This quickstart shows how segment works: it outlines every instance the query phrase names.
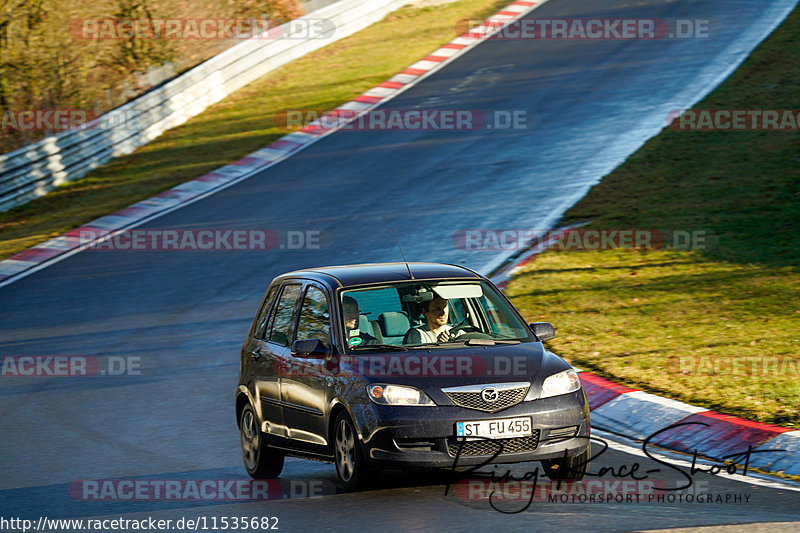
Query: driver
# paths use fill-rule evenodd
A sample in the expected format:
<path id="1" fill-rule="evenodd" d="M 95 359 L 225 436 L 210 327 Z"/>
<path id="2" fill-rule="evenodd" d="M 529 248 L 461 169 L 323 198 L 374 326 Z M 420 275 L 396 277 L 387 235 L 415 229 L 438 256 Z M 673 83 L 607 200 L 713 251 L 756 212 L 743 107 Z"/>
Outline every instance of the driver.
<path id="1" fill-rule="evenodd" d="M 442 342 L 447 342 L 464 333 L 463 329 L 454 335 L 450 333 L 451 327 L 447 324 L 448 320 L 448 301 L 437 294 L 433 299 L 423 304 L 422 313 L 427 322 L 424 325 L 415 327 L 409 330 L 406 334 L 404 340 L 404 344 L 420 344 Z"/>

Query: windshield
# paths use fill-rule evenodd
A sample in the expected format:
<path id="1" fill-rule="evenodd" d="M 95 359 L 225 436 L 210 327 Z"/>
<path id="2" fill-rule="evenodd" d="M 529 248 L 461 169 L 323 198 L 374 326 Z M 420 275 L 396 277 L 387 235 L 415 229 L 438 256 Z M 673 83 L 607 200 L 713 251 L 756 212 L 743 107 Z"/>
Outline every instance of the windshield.
<path id="1" fill-rule="evenodd" d="M 533 341 L 532 333 L 492 285 L 482 281 L 460 281 L 425 281 L 378 285 L 345 291 L 341 295 L 341 304 L 345 328 L 344 335 L 348 348 L 358 351 L 391 346 L 401 349 L 411 349 L 415 347 L 473 342 L 478 343 Z"/>

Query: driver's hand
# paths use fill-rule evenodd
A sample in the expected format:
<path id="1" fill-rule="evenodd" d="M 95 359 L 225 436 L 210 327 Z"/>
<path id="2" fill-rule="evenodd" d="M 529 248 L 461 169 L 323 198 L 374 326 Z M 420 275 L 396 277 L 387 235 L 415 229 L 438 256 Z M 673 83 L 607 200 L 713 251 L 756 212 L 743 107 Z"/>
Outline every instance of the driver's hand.
<path id="1" fill-rule="evenodd" d="M 437 338 L 439 342 L 446 342 L 452 339 L 452 336 L 449 331 L 443 331 L 443 332 L 439 334 Z"/>

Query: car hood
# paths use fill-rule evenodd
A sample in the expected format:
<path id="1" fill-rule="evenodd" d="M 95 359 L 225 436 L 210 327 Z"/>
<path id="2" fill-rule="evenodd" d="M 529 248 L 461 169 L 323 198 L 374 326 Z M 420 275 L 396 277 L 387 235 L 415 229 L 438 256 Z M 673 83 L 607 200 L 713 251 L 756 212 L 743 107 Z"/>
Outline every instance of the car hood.
<path id="1" fill-rule="evenodd" d="M 485 346 L 441 347 L 404 351 L 376 352 L 344 357 L 341 370 L 361 376 L 368 382 L 407 385 L 423 389 L 427 392 L 438 391 L 443 388 L 480 384 L 523 382 L 531 382 L 531 394 L 539 394 L 544 378 L 571 367 L 568 363 L 543 347 L 538 341 L 516 344 Z"/>

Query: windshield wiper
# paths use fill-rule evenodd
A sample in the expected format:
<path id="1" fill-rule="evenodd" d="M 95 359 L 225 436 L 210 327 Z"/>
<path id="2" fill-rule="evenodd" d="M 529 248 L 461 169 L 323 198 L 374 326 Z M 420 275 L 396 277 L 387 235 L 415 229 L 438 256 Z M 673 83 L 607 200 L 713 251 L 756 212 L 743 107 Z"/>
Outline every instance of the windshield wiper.
<path id="1" fill-rule="evenodd" d="M 476 346 L 492 346 L 498 344 L 519 344 L 521 341 L 514 339 L 515 340 L 505 339 L 488 339 L 475 338 L 471 339 L 461 340 L 456 339 L 448 342 L 453 343 L 464 343 L 465 345 Z"/>
<path id="2" fill-rule="evenodd" d="M 418 346 L 424 348 L 426 347 L 437 346 L 444 346 L 455 345 L 468 344 L 470 340 L 461 340 L 453 339 L 445 342 L 441 342 L 429 343 L 422 345 Z"/>
<path id="3" fill-rule="evenodd" d="M 357 347 L 353 347 L 350 349 L 361 351 L 359 350 L 372 349 L 383 349 L 399 351 L 407 351 L 410 349 L 401 345 L 379 344 L 371 344 Z"/>

